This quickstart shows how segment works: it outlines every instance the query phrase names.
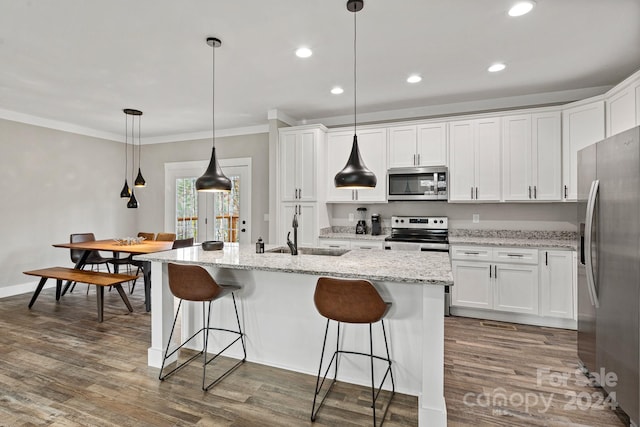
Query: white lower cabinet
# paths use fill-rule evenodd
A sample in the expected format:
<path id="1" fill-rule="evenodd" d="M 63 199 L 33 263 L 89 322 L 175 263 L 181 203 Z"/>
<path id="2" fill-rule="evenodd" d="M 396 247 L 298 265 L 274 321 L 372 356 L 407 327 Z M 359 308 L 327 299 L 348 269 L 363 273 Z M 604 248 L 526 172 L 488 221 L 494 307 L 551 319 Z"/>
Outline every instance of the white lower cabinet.
<path id="1" fill-rule="evenodd" d="M 518 313 L 538 314 L 538 265 L 505 264 L 497 263 L 493 265 L 494 273 L 494 310 Z"/>
<path id="2" fill-rule="evenodd" d="M 451 302 L 452 314 L 521 323 L 575 328 L 574 315 L 575 300 L 573 267 L 574 253 L 568 250 L 542 250 L 527 248 L 486 247 L 470 246 L 451 246 L 451 254 L 454 285 L 451 289 L 452 298 Z M 572 319 L 568 323 L 563 319 Z"/>
<path id="3" fill-rule="evenodd" d="M 573 251 L 547 250 L 540 250 L 540 279 L 541 301 L 541 315 L 546 316 L 574 319 L 574 300 L 575 296 L 574 291 L 574 271 L 573 267 L 574 255 Z"/>

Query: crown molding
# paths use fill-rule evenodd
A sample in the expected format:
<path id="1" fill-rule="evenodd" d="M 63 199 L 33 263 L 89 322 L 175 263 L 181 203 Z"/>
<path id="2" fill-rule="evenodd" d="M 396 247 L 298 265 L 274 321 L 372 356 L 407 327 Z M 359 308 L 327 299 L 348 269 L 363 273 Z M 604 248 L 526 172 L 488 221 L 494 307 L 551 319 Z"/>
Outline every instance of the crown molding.
<path id="1" fill-rule="evenodd" d="M 197 132 L 169 135 L 163 136 L 142 138 L 141 145 L 164 143 L 183 141 L 187 141 L 205 139 L 213 139 L 213 131 L 203 131 L 201 132 Z M 244 135 L 266 133 L 270 132 L 268 124 L 263 125 L 257 125 L 237 128 L 216 130 L 215 134 L 216 138 L 225 137 Z"/>
<path id="2" fill-rule="evenodd" d="M 97 130 L 61 121 L 49 119 L 8 110 L 0 109 L 0 118 L 3 119 L 51 129 L 78 134 L 103 139 L 121 142 L 125 143 L 122 135 Z"/>

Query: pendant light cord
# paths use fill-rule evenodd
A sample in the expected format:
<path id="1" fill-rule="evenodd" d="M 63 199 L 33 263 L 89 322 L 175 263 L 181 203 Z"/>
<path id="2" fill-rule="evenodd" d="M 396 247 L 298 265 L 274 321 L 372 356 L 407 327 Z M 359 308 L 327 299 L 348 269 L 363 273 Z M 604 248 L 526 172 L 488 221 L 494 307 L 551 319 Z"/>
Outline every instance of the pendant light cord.
<path id="1" fill-rule="evenodd" d="M 356 119 L 357 115 L 357 78 L 356 80 L 357 62 L 356 58 L 357 56 L 357 23 L 356 19 L 357 11 L 354 11 L 354 40 L 353 44 L 354 58 L 354 113 L 354 135 L 356 135 L 356 131 L 357 123 Z"/>
<path id="2" fill-rule="evenodd" d="M 141 116 L 142 115 L 138 116 L 138 164 L 140 170 L 141 149 Z"/>
<path id="3" fill-rule="evenodd" d="M 126 113 L 125 114 L 125 181 L 127 180 L 128 160 L 128 117 Z"/>
<path id="4" fill-rule="evenodd" d="M 212 48 L 212 103 L 212 127 L 213 125 L 212 134 L 212 145 L 215 149 L 215 54 L 216 46 L 214 41 Z"/>
<path id="5" fill-rule="evenodd" d="M 134 128 L 135 124 L 134 119 L 135 121 L 135 116 L 132 115 L 132 185 L 134 185 L 135 181 L 135 141 Z M 132 192 L 133 194 L 133 190 L 132 188 Z"/>

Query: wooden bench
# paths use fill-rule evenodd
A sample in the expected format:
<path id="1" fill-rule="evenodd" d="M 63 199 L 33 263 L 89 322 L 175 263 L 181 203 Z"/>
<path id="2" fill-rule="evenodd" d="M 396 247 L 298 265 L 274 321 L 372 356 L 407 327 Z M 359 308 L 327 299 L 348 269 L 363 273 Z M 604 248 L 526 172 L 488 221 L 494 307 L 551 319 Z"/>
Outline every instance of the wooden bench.
<path id="1" fill-rule="evenodd" d="M 32 307 L 48 279 L 56 279 L 56 300 L 58 301 L 60 298 L 63 281 L 79 282 L 97 286 L 97 299 L 98 319 L 99 323 L 103 321 L 104 291 L 104 287 L 109 286 L 114 286 L 130 312 L 134 311 L 121 285 L 121 284 L 128 281 L 136 280 L 137 276 L 90 271 L 81 270 L 72 268 L 60 267 L 53 267 L 43 269 L 27 271 L 23 274 L 40 277 L 42 277 L 28 306 L 30 308 Z"/>

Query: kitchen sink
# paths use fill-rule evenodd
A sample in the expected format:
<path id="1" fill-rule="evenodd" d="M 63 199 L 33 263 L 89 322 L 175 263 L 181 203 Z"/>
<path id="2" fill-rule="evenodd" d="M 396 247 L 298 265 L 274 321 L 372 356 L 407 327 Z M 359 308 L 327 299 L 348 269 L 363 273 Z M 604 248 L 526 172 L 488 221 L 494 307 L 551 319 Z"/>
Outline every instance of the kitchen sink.
<path id="1" fill-rule="evenodd" d="M 351 250 L 345 249 L 316 248 L 308 247 L 302 247 L 298 249 L 298 255 L 309 255 L 332 256 L 340 256 L 350 251 Z M 279 247 L 265 251 L 265 252 L 270 253 L 275 253 L 290 254 L 291 252 L 288 247 Z"/>

